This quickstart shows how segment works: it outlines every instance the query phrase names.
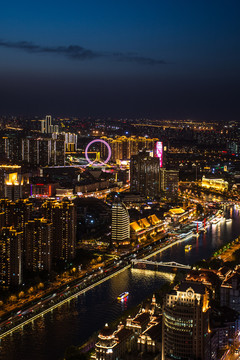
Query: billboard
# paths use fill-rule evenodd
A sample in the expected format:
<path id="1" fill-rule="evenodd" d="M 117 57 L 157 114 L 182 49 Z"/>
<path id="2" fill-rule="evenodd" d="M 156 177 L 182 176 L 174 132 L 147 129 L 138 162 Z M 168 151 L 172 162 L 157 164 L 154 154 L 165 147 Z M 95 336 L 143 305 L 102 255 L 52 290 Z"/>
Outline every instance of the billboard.
<path id="1" fill-rule="evenodd" d="M 155 145 L 155 156 L 159 158 L 160 167 L 164 166 L 163 165 L 163 143 L 161 141 L 157 141 Z"/>

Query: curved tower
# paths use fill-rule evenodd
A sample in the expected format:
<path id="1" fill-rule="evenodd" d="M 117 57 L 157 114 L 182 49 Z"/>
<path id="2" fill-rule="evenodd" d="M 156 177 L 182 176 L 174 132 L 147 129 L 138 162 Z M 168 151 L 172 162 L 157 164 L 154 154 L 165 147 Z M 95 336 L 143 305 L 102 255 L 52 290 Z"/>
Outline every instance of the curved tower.
<path id="1" fill-rule="evenodd" d="M 116 245 L 128 245 L 130 241 L 130 224 L 128 211 L 125 205 L 119 201 L 118 200 L 112 204 L 112 241 L 116 243 L 118 244 Z"/>

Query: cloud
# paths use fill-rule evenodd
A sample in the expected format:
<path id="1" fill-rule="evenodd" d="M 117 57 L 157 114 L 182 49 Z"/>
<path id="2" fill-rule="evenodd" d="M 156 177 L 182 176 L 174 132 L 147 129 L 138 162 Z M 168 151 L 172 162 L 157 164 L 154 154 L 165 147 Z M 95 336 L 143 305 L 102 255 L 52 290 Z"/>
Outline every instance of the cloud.
<path id="1" fill-rule="evenodd" d="M 67 58 L 80 61 L 96 59 L 103 58 L 116 61 L 123 62 L 133 63 L 143 65 L 154 65 L 167 64 L 167 62 L 163 60 L 160 60 L 149 57 L 140 56 L 136 54 L 126 53 L 118 52 L 120 53 L 112 52 L 100 52 L 88 49 L 78 45 L 60 46 L 43 46 L 35 44 L 31 42 L 23 41 L 16 42 L 12 42 L 0 40 L 0 47 L 12 49 L 16 49 L 24 51 L 30 53 L 37 53 L 54 54 L 67 57 Z"/>

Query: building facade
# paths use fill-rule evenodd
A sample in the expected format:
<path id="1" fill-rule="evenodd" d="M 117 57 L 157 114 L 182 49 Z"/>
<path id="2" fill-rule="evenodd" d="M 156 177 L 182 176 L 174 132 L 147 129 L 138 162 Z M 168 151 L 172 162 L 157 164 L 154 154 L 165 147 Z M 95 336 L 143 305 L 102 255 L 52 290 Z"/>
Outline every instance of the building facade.
<path id="1" fill-rule="evenodd" d="M 160 170 L 159 159 L 155 157 L 150 156 L 150 153 L 146 151 L 143 151 L 138 154 L 131 157 L 130 166 L 130 191 L 138 193 L 147 197 L 154 198 L 160 195 Z"/>
<path id="2" fill-rule="evenodd" d="M 136 155 L 144 149 L 154 151 L 155 145 L 158 139 L 156 138 L 139 137 L 133 136 L 129 137 L 123 136 L 117 136 L 113 138 L 109 138 L 105 136 L 101 138 L 107 142 L 110 145 L 112 153 L 111 157 L 111 161 L 116 162 L 123 160 L 130 160 L 131 156 Z M 105 158 L 107 155 L 107 151 L 106 147 L 103 143 L 101 146 L 101 158 Z"/>
<path id="3" fill-rule="evenodd" d="M 23 255 L 25 268 L 30 271 L 40 271 L 45 270 L 49 272 L 51 271 L 52 261 L 52 240 L 53 242 L 52 233 L 52 224 L 45 219 L 41 218 L 28 221 L 25 225 L 24 230 L 24 250 Z"/>
<path id="4" fill-rule="evenodd" d="M 165 192 L 167 199 L 172 200 L 172 201 L 177 200 L 178 194 L 179 173 L 179 171 L 177 170 L 168 170 L 164 168 L 161 168 L 160 172 L 161 174 L 161 190 Z"/>
<path id="5" fill-rule="evenodd" d="M 53 258 L 57 260 L 64 260 L 68 261 L 72 260 L 75 256 L 76 248 L 76 206 L 68 199 L 64 198 L 61 202 L 57 201 L 47 201 L 43 204 L 43 208 L 44 218 L 52 223 L 53 230 L 52 253 Z"/>
<path id="6" fill-rule="evenodd" d="M 203 284 L 199 284 L 195 282 L 184 282 L 177 286 L 176 286 L 172 292 L 166 295 L 166 296 L 163 308 L 163 337 L 162 360 L 171 360 L 175 359 L 184 360 L 186 359 L 191 360 L 199 359 L 206 360 L 210 359 L 210 348 L 209 343 L 210 339 L 209 310 L 209 296 L 207 288 Z"/>
<path id="7" fill-rule="evenodd" d="M 202 187 L 209 188 L 219 191 L 227 191 L 228 189 L 228 182 L 223 179 L 211 178 L 206 178 L 204 175 L 202 178 Z"/>
<path id="8" fill-rule="evenodd" d="M 4 227 L 0 229 L 0 288 L 7 288 L 10 286 L 19 286 L 22 282 L 22 250 L 23 232 L 20 232 L 11 227 Z"/>
<path id="9" fill-rule="evenodd" d="M 113 203 L 112 208 L 112 242 L 116 244 L 117 246 L 124 245 L 128 245 L 130 242 L 130 224 L 128 211 L 125 205 L 117 200 Z"/>

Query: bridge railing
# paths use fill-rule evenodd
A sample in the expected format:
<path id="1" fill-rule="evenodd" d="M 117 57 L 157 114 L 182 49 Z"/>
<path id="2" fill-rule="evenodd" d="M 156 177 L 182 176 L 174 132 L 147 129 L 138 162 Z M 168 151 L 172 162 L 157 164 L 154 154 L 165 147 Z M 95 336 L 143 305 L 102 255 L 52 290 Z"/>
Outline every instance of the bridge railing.
<path id="1" fill-rule="evenodd" d="M 134 259 L 130 262 L 132 262 L 132 264 L 142 264 L 151 265 L 167 267 L 173 267 L 185 269 L 191 269 L 191 266 L 189 265 L 179 263 L 175 262 L 160 262 L 148 260 Z"/>

